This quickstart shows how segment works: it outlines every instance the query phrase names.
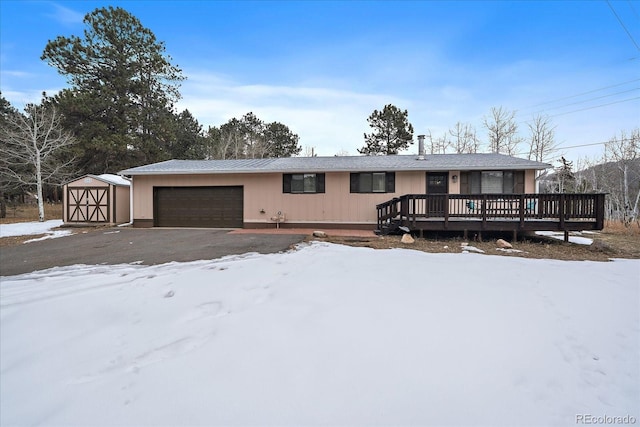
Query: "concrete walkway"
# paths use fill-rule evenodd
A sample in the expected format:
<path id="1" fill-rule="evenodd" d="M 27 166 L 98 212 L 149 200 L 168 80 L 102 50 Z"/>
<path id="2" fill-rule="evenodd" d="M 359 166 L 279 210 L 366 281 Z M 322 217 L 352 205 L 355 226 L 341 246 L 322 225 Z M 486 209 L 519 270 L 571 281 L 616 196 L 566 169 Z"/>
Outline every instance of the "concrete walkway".
<path id="1" fill-rule="evenodd" d="M 280 235 L 303 235 L 308 236 L 312 235 L 314 231 L 324 231 L 328 236 L 353 237 L 376 237 L 375 233 L 370 230 L 359 230 L 337 229 L 332 229 L 318 228 L 314 229 L 304 228 L 281 228 L 279 229 L 273 228 L 267 229 L 237 229 L 228 233 L 231 234 L 257 234 Z"/>

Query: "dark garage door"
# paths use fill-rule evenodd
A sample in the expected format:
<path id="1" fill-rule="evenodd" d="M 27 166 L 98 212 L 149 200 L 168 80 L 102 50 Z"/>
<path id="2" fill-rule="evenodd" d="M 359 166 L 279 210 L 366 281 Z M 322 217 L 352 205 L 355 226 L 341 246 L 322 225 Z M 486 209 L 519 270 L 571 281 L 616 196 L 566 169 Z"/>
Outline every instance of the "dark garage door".
<path id="1" fill-rule="evenodd" d="M 183 227 L 234 228 L 243 226 L 243 187 L 239 186 L 226 187 L 154 187 L 154 226 L 161 227 Z"/>

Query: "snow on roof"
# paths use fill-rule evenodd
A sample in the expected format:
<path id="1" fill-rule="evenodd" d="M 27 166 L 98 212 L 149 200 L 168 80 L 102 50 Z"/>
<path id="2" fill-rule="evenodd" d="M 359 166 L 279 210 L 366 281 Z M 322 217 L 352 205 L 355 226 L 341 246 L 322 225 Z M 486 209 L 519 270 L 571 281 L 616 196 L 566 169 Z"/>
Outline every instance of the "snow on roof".
<path id="1" fill-rule="evenodd" d="M 113 174 L 103 174 L 99 175 L 89 175 L 95 178 L 115 185 L 130 186 L 131 182 L 121 176 Z"/>
<path id="2" fill-rule="evenodd" d="M 548 164 L 494 153 L 478 153 L 474 154 L 444 154 L 426 155 L 424 160 L 419 160 L 416 155 L 360 156 L 312 157 L 301 157 L 225 160 L 172 160 L 123 170 L 119 174 L 126 175 L 179 174 L 241 173 L 290 172 L 340 172 L 363 171 L 413 171 L 486 170 L 503 170 L 546 169 L 552 166 Z"/>

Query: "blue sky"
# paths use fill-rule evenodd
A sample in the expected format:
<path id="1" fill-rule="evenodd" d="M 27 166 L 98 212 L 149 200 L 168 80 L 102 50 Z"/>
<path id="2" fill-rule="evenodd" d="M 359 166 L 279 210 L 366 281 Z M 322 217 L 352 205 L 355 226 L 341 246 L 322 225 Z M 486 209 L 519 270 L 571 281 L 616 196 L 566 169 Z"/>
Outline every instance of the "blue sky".
<path id="1" fill-rule="evenodd" d="M 564 149 L 556 153 L 574 160 L 601 155 L 602 143 L 622 131 L 640 126 L 640 4 L 629 1 L 480 2 L 254 1 L 112 1 L 1 1 L 0 6 L 0 90 L 17 107 L 38 99 L 42 90 L 51 94 L 66 86 L 66 80 L 39 58 L 48 40 L 60 35 L 82 35 L 84 15 L 98 7 L 111 5 L 125 8 L 156 34 L 187 78 L 181 88 L 180 109 L 188 108 L 206 129 L 251 111 L 264 120 L 283 122 L 299 135 L 301 144 L 325 156 L 344 150 L 354 155 L 363 144 L 363 133 L 369 131 L 366 119 L 372 111 L 390 103 L 407 110 L 416 132 L 440 136 L 459 121 L 474 124 L 480 139 L 487 142 L 482 120 L 495 105 L 516 111 L 522 137 L 528 136 L 526 124 L 535 113 L 547 113 L 556 126 L 556 140 Z"/>

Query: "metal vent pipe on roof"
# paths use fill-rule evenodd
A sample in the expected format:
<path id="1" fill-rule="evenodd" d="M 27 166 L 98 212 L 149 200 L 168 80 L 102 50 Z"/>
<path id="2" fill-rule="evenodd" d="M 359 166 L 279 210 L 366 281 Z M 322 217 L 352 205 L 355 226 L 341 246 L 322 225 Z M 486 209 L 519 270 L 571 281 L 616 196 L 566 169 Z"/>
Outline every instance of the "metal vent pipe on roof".
<path id="1" fill-rule="evenodd" d="M 418 147 L 418 152 L 419 150 L 418 156 L 418 160 L 425 160 L 425 152 L 424 143 L 425 135 L 418 135 L 417 137 L 419 142 Z"/>

